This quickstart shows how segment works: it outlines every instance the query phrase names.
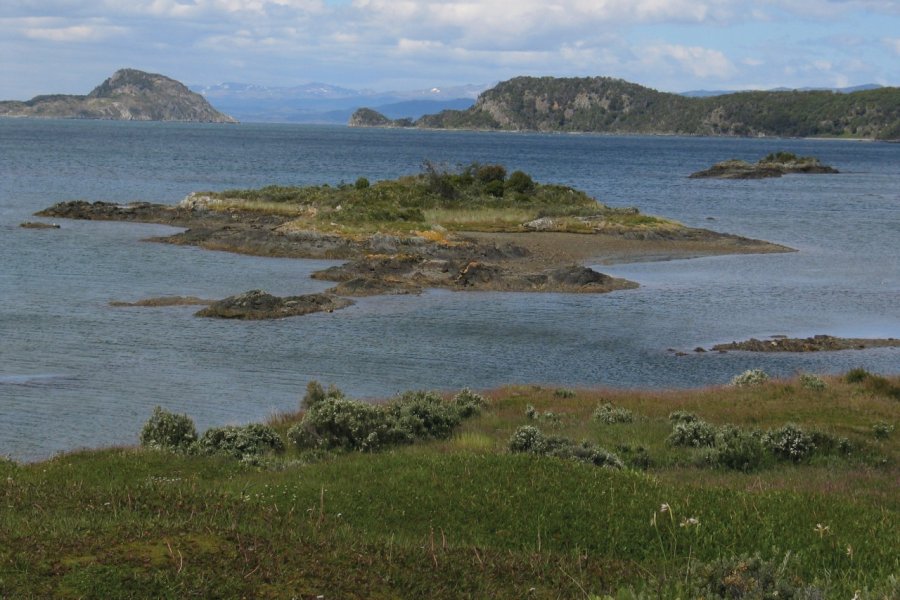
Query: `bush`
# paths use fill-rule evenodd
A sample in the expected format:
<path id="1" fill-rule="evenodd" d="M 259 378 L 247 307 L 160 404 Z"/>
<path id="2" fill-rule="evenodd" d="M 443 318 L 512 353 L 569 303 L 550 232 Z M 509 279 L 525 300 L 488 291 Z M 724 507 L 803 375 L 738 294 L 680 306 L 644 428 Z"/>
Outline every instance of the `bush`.
<path id="1" fill-rule="evenodd" d="M 864 381 L 872 375 L 866 369 L 859 367 L 856 368 L 852 369 L 845 374 L 844 378 L 847 383 L 860 383 Z"/>
<path id="2" fill-rule="evenodd" d="M 368 179 L 364 177 L 359 177 L 356 181 L 354 185 L 355 189 L 360 190 L 366 189 L 370 187 L 370 183 Z"/>
<path id="3" fill-rule="evenodd" d="M 779 429 L 767 432 L 763 437 L 763 442 L 767 448 L 779 458 L 796 462 L 803 461 L 812 455 L 815 450 L 815 445 L 812 437 L 797 426 L 789 423 Z"/>
<path id="4" fill-rule="evenodd" d="M 894 426 L 886 422 L 883 421 L 876 423 L 872 426 L 872 431 L 876 438 L 881 439 L 885 439 L 889 438 L 891 434 L 894 430 Z"/>
<path id="5" fill-rule="evenodd" d="M 483 409 L 487 406 L 488 402 L 484 397 L 472 391 L 468 388 L 465 388 L 453 397 L 453 403 L 456 407 L 461 419 L 466 419 L 480 414 Z"/>
<path id="6" fill-rule="evenodd" d="M 620 407 L 616 407 L 609 403 L 597 406 L 592 415 L 592 419 L 601 423 L 609 425 L 620 423 L 630 423 L 634 421 L 634 416 L 631 410 Z"/>
<path id="7" fill-rule="evenodd" d="M 212 428 L 206 431 L 197 444 L 199 451 L 205 454 L 224 454 L 238 459 L 249 460 L 257 458 L 268 452 L 280 452 L 284 450 L 284 444 L 281 438 L 271 427 L 261 424 L 250 424 L 245 426 L 229 426 L 217 428 Z"/>
<path id="8" fill-rule="evenodd" d="M 517 428 L 510 440 L 508 446 L 511 452 L 518 453 L 526 453 L 572 460 L 602 467 L 620 469 L 624 467 L 624 463 L 614 454 L 588 442 L 577 444 L 566 438 L 559 436 L 545 436 L 537 427 L 527 425 Z"/>
<path id="9" fill-rule="evenodd" d="M 315 449 L 358 451 L 377 451 L 385 445 L 397 441 L 385 410 L 381 407 L 354 401 L 341 397 L 328 397 L 315 404 L 304 416 L 303 420 L 289 429 L 288 434 L 289 440 L 302 450 Z"/>
<path id="10" fill-rule="evenodd" d="M 764 560 L 760 555 L 723 558 L 701 566 L 698 570 L 700 581 L 693 596 L 711 599 L 758 599 L 781 598 L 812 598 L 823 597 L 820 591 L 805 586 L 795 573 L 796 565 L 789 552 L 783 560 Z"/>
<path id="11" fill-rule="evenodd" d="M 187 415 L 171 413 L 157 406 L 143 428 L 140 435 L 140 442 L 142 446 L 158 449 L 183 452 L 189 451 L 197 439 L 197 432 L 193 422 Z"/>
<path id="12" fill-rule="evenodd" d="M 680 422 L 685 423 L 694 422 L 700 419 L 693 413 L 681 410 L 673 412 L 669 414 L 669 420 L 676 423 Z"/>
<path id="13" fill-rule="evenodd" d="M 535 188 L 535 183 L 529 175 L 519 170 L 512 172 L 504 185 L 508 189 L 521 194 L 530 194 L 534 192 Z"/>
<path id="14" fill-rule="evenodd" d="M 749 432 L 731 425 L 726 425 L 719 428 L 716 434 L 715 448 L 712 454 L 714 464 L 725 468 L 747 472 L 754 471 L 762 466 L 766 457 L 766 450 L 762 440 L 762 436 L 756 431 Z"/>
<path id="15" fill-rule="evenodd" d="M 558 388 L 554 390 L 554 397 L 569 399 L 567 398 L 574 398 L 576 395 L 575 391 L 567 388 Z"/>
<path id="16" fill-rule="evenodd" d="M 730 385 L 736 387 L 749 387 L 761 385 L 767 381 L 768 381 L 769 377 L 762 369 L 751 369 L 733 377 L 729 384 Z"/>
<path id="17" fill-rule="evenodd" d="M 498 165 L 481 165 L 476 168 L 474 175 L 476 180 L 485 184 L 493 182 L 498 182 L 502 185 L 506 177 L 506 170 L 504 166 L 496 164 Z"/>
<path id="18" fill-rule="evenodd" d="M 509 450 L 515 453 L 523 453 L 544 454 L 546 447 L 545 435 L 536 427 L 527 425 L 520 427 L 515 431 L 508 444 Z"/>
<path id="19" fill-rule="evenodd" d="M 322 396 L 321 386 L 310 384 L 307 394 L 311 403 L 301 422 L 288 429 L 288 439 L 300 450 L 336 450 L 373 452 L 388 446 L 408 443 L 423 440 L 448 438 L 463 419 L 475 415 L 486 402 L 482 397 L 468 390 L 463 390 L 450 402 L 445 402 L 438 394 L 423 391 L 407 392 L 385 405 L 374 405 L 347 399 L 334 387 Z"/>
<path id="20" fill-rule="evenodd" d="M 435 393 L 422 391 L 405 393 L 388 404 L 387 412 L 394 428 L 410 436 L 411 440 L 444 439 L 448 438 L 461 421 L 460 413 L 456 406 L 444 402 L 442 398 Z"/>
<path id="21" fill-rule="evenodd" d="M 826 382 L 820 377 L 814 374 L 802 373 L 799 378 L 800 384 L 802 388 L 813 391 L 823 391 L 827 386 Z"/>
<path id="22" fill-rule="evenodd" d="M 489 181 L 484 184 L 484 192 L 489 195 L 498 198 L 502 197 L 504 194 L 504 186 L 502 181 L 493 180 L 495 181 Z"/>
<path id="23" fill-rule="evenodd" d="M 710 447 L 715 445 L 716 439 L 716 428 L 712 425 L 701 420 L 696 421 L 678 422 L 675 425 L 672 433 L 667 440 L 667 443 L 673 446 L 694 447 Z"/>

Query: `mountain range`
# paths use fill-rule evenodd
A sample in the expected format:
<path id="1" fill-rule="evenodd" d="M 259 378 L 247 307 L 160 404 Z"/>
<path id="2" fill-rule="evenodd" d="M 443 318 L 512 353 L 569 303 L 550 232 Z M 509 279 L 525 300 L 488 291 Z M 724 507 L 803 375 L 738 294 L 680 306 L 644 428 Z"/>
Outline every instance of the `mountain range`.
<path id="1" fill-rule="evenodd" d="M 243 121 L 345 124 L 355 110 L 363 106 L 370 106 L 391 118 L 411 117 L 416 118 L 426 114 L 448 109 L 465 109 L 473 104 L 479 93 L 487 89 L 489 85 L 469 85 L 431 88 L 407 91 L 378 92 L 366 89 L 354 89 L 316 82 L 293 86 L 265 86 L 245 83 L 228 82 L 214 85 L 191 85 L 191 89 L 204 97 L 220 109 Z"/>

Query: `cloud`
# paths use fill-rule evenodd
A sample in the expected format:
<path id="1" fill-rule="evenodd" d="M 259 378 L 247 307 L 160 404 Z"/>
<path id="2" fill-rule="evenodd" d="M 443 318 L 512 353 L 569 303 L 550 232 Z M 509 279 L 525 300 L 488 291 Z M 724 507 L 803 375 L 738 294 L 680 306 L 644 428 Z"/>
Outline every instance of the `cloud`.
<path id="1" fill-rule="evenodd" d="M 642 63 L 655 69 L 662 68 L 666 66 L 676 66 L 684 72 L 703 79 L 711 78 L 724 79 L 736 73 L 736 67 L 721 51 L 697 46 L 688 46 L 669 44 L 659 44 L 640 49 Z"/>
<path id="2" fill-rule="evenodd" d="M 80 43 L 96 42 L 105 40 L 112 37 L 123 35 L 128 32 L 128 28 L 120 26 L 112 25 L 101 19 L 96 19 L 78 22 L 63 19 L 39 17 L 35 18 L 12 19 L 13 26 L 20 31 L 22 35 L 29 39 L 61 43 L 75 42 Z"/>

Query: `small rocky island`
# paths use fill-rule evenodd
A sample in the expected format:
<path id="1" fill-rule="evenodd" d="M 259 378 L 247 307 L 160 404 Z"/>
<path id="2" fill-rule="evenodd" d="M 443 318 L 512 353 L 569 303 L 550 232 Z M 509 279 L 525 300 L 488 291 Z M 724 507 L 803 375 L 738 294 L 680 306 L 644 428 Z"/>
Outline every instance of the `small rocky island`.
<path id="1" fill-rule="evenodd" d="M 603 274 L 585 265 L 665 258 L 683 258 L 719 254 L 785 252 L 792 249 L 762 241 L 687 227 L 668 219 L 646 215 L 634 208 L 612 208 L 571 187 L 536 182 L 523 171 L 508 172 L 502 165 L 476 164 L 450 169 L 427 163 L 419 174 L 373 183 L 362 177 L 352 184 L 293 187 L 271 186 L 259 189 L 192 193 L 177 206 L 143 202 L 127 204 L 75 201 L 59 203 L 37 214 L 47 217 L 157 223 L 186 228 L 183 232 L 154 241 L 264 256 L 347 260 L 345 264 L 318 271 L 312 277 L 336 283 L 323 295 L 276 298 L 258 290 L 212 304 L 197 315 L 231 318 L 273 318 L 336 310 L 350 304 L 346 297 L 418 293 L 427 288 L 474 291 L 605 293 L 637 287 L 636 283 Z M 151 299 L 143 305 L 160 305 Z"/>
<path id="2" fill-rule="evenodd" d="M 143 121 L 172 121 L 218 123 L 237 123 L 235 119 L 218 111 L 202 96 L 193 92 L 176 80 L 157 74 L 153 74 L 133 69 L 120 69 L 87 95 L 68 95 L 58 94 L 37 96 L 27 101 L 0 101 L 0 116 Z"/>
<path id="3" fill-rule="evenodd" d="M 774 336 L 766 341 L 753 338 L 745 341 L 714 345 L 712 349 L 718 351 L 780 352 L 811 352 L 834 351 L 890 347 L 900 347 L 900 339 L 890 338 L 843 338 L 826 335 L 817 335 L 809 338 L 790 338 L 782 336 Z"/>
<path id="4" fill-rule="evenodd" d="M 756 179 L 780 177 L 786 174 L 829 174 L 838 173 L 838 169 L 822 164 L 816 157 L 800 157 L 790 152 L 776 152 L 768 155 L 755 163 L 734 159 L 717 163 L 708 169 L 691 174 L 689 178 L 746 179 Z"/>

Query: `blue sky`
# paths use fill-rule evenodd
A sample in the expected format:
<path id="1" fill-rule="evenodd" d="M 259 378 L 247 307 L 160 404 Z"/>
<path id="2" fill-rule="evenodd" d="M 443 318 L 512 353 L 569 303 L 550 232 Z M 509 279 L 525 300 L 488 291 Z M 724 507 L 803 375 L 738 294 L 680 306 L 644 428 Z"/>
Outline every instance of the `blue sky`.
<path id="1" fill-rule="evenodd" d="M 0 7 L 0 99 L 26 99 L 40 93 L 85 93 L 120 67 L 132 67 L 167 75 L 189 84 L 213 84 L 227 81 L 287 86 L 316 81 L 381 91 L 472 83 L 491 83 L 519 75 L 614 76 L 666 91 L 878 84 L 900 86 L 900 0 L 624 0 L 2 0 Z"/>

